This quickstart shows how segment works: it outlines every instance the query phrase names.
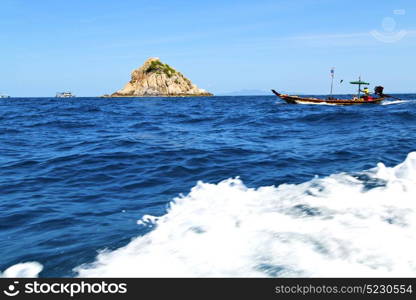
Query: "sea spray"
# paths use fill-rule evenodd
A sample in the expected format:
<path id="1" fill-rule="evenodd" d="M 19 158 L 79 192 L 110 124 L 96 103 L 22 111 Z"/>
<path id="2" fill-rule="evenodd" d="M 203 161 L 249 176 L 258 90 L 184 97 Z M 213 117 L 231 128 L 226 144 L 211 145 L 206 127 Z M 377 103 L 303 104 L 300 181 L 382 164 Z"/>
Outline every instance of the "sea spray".
<path id="1" fill-rule="evenodd" d="M 416 259 L 414 255 L 416 244 L 416 202 L 414 198 L 416 191 L 416 151 L 409 154 L 404 162 L 390 169 L 380 162 L 376 168 L 357 174 L 336 174 L 323 178 L 317 178 L 301 184 L 283 184 L 277 187 L 268 186 L 255 189 L 246 187 L 239 178 L 228 179 L 216 184 L 199 182 L 188 194 L 177 197 L 171 202 L 167 213 L 159 217 L 145 216 L 137 222 L 141 226 L 153 226 L 153 231 L 132 240 L 129 244 L 114 251 L 101 251 L 94 262 L 78 266 L 75 270 L 80 277 L 174 277 L 178 276 L 203 277 L 221 276 L 242 277 L 290 277 L 303 276 L 389 277 L 416 276 Z M 2 276 L 13 277 L 35 276 L 43 268 L 37 263 L 27 263 L 13 266 L 6 270 Z"/>
<path id="2" fill-rule="evenodd" d="M 31 277 L 37 277 L 42 270 L 43 266 L 37 262 L 24 262 L 26 263 L 22 263 L 16 264 L 8 268 L 2 273 L 0 271 L 0 278 L 2 277 L 6 278 L 27 277 L 33 278 Z"/>
<path id="3" fill-rule="evenodd" d="M 355 176 L 347 174 L 337 174 L 324 178 L 316 178 L 303 184 L 262 187 L 255 189 L 246 187 L 239 178 L 225 180 L 217 184 L 199 182 L 188 195 L 174 198 L 166 215 L 152 220 L 148 215 L 139 223 L 145 225 L 151 223 L 156 227 L 153 231 L 132 241 L 126 246 L 114 251 L 105 251 L 99 254 L 95 262 L 77 267 L 75 271 L 82 277 L 97 276 L 231 276 L 235 277 L 338 276 L 414 276 L 416 272 L 416 260 L 414 253 L 416 242 L 416 202 L 414 198 L 416 191 L 416 153 L 410 153 L 403 163 L 390 169 L 380 163 L 376 168 Z M 369 188 L 368 182 L 379 183 Z"/>

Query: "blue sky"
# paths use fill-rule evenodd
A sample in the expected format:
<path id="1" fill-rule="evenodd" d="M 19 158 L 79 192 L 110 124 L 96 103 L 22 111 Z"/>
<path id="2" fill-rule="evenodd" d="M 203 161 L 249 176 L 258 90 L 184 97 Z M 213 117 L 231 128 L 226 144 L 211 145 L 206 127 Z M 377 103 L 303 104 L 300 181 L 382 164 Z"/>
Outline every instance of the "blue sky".
<path id="1" fill-rule="evenodd" d="M 328 93 L 330 81 L 329 70 L 335 66 L 337 79 L 351 80 L 360 76 L 373 84 L 383 84 L 388 92 L 416 92 L 414 83 L 416 39 L 416 4 L 415 0 L 401 1 L 305 0 L 243 1 L 191 1 L 73 0 L 69 1 L 57 0 L 0 0 L 0 92 L 15 96 L 53 96 L 57 91 L 70 90 L 80 96 L 94 96 L 113 92 L 123 86 L 130 78 L 131 71 L 139 66 L 149 57 L 157 56 L 183 73 L 200 87 L 218 94 L 242 90 L 268 90 L 272 88 L 282 91 L 302 93 Z M 335 92 L 346 93 L 352 91 L 351 85 L 336 82 Z"/>

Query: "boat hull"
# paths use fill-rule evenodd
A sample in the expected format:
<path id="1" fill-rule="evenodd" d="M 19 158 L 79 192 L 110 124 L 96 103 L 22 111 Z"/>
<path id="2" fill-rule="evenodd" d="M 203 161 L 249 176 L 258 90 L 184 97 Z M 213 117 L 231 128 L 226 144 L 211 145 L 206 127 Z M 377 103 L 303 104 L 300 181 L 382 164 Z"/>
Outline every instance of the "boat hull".
<path id="1" fill-rule="evenodd" d="M 383 97 L 373 98 L 369 100 L 359 99 L 353 100 L 355 99 L 323 99 L 307 97 L 292 96 L 284 94 L 279 93 L 274 90 L 271 91 L 278 97 L 290 104 L 317 104 L 340 105 L 349 105 L 372 104 L 377 104 L 381 102 L 386 98 Z"/>

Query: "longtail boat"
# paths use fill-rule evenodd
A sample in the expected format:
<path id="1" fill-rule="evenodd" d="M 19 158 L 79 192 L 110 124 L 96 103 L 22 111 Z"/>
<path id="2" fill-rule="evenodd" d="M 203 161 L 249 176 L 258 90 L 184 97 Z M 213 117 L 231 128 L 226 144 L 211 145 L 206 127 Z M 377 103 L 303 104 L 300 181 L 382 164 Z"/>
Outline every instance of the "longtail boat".
<path id="1" fill-rule="evenodd" d="M 379 86 L 375 87 L 375 93 L 378 97 L 366 96 L 360 97 L 361 89 L 361 85 L 369 85 L 369 83 L 361 81 L 361 77 L 359 80 L 350 82 L 351 84 L 358 85 L 358 92 L 357 96 L 350 99 L 341 99 L 332 97 L 332 85 L 331 88 L 331 95 L 326 99 L 317 98 L 311 97 L 303 97 L 297 96 L 278 93 L 278 92 L 272 89 L 271 91 L 278 97 L 290 104 L 318 104 L 341 105 L 346 105 L 369 104 L 377 104 L 382 102 L 388 95 L 383 94 L 383 87 Z"/>
<path id="2" fill-rule="evenodd" d="M 288 103 L 293 104 L 319 104 L 342 105 L 346 105 L 369 104 L 375 104 L 379 103 L 385 99 L 385 97 L 370 98 L 366 100 L 364 98 L 348 99 L 337 99 L 333 98 L 327 99 L 321 99 L 317 98 L 305 97 L 293 96 L 279 93 L 274 90 L 271 90 L 274 94 Z"/>

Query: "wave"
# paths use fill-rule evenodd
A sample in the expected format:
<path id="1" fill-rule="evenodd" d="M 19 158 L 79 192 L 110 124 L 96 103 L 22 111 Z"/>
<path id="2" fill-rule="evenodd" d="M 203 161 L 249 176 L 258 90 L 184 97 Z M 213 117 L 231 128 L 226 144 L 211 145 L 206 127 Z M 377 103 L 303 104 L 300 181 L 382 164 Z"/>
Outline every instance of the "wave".
<path id="1" fill-rule="evenodd" d="M 298 118 L 297 121 L 305 122 L 309 123 L 310 122 L 336 122 L 338 123 L 344 121 L 353 122 L 357 122 L 365 118 L 366 118 L 366 116 L 363 112 L 351 111 L 334 111 L 332 112 L 323 112 L 313 113 L 307 114 Z"/>
<path id="2" fill-rule="evenodd" d="M 373 169 L 355 174 L 341 173 L 322 178 L 317 177 L 305 183 L 249 188 L 238 178 L 227 179 L 217 184 L 200 182 L 187 194 L 173 199 L 166 214 L 162 216 L 145 216 L 138 222 L 139 226 L 148 226 L 151 231 L 134 239 L 127 245 L 113 251 L 104 250 L 99 253 L 94 262 L 81 265 L 73 269 L 79 277 L 302 277 L 410 277 L 416 275 L 416 259 L 414 253 L 416 222 L 416 152 L 411 152 L 403 163 L 390 168 L 380 163 Z"/>
<path id="3" fill-rule="evenodd" d="M 18 277 L 23 278 L 23 277 L 30 278 L 37 277 L 40 272 L 42 271 L 43 267 L 42 265 L 37 262 L 25 262 L 27 263 L 22 263 L 16 264 L 10 267 L 3 272 L 4 273 L 0 272 L 0 278 L 14 278 Z"/>
<path id="4" fill-rule="evenodd" d="M 387 105 L 398 104 L 410 102 L 412 100 L 394 100 L 390 101 L 385 101 L 380 104 L 382 105 Z"/>

